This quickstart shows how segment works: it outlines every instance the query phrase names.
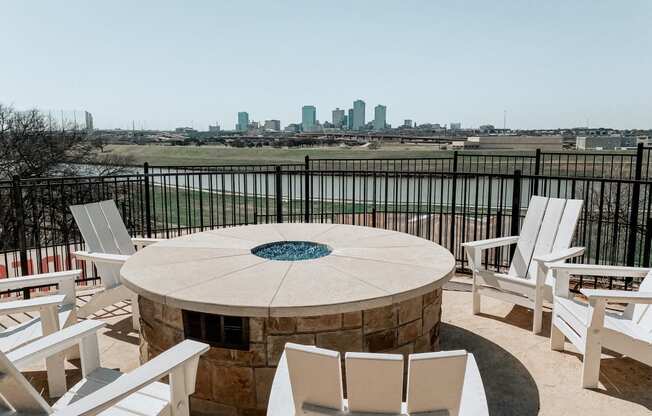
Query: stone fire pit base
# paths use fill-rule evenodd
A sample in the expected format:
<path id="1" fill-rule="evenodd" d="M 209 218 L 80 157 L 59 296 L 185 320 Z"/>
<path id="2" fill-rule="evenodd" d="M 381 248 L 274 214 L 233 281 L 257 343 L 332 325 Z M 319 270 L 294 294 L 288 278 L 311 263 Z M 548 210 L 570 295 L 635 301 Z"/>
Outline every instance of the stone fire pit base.
<path id="1" fill-rule="evenodd" d="M 212 347 L 200 360 L 195 394 L 191 398 L 192 413 L 236 416 L 265 415 L 270 390 L 276 367 L 286 342 L 308 344 L 339 351 L 343 354 L 348 351 L 384 352 L 407 354 L 438 350 L 442 292 L 440 288 L 424 295 L 383 307 L 353 312 L 309 317 L 249 318 L 250 346 L 248 351 Z M 184 334 L 181 310 L 153 302 L 141 296 L 139 300 L 141 319 L 141 333 L 140 358 L 143 363 L 184 339 Z"/>

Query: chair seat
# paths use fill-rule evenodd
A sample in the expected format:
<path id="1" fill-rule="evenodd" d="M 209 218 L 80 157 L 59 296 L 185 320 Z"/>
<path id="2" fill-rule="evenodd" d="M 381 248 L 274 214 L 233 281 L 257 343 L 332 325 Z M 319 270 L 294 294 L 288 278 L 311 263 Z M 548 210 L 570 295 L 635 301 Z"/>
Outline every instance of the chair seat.
<path id="1" fill-rule="evenodd" d="M 19 324 L 10 327 L 0 333 L 0 351 L 7 353 L 23 345 L 40 338 L 43 337 L 41 319 L 36 317 Z M 60 328 L 64 327 L 72 312 L 74 307 L 73 305 L 67 305 L 59 308 L 59 322 Z"/>
<path id="2" fill-rule="evenodd" d="M 170 386 L 161 382 L 156 382 L 146 386 L 122 400 L 108 409 L 99 413 L 98 415 L 106 416 L 149 415 L 166 415 L 170 413 L 169 405 L 170 399 Z M 120 371 L 99 367 L 75 385 L 52 406 L 55 410 L 62 409 L 80 399 L 92 393 L 123 376 L 125 376 Z"/>
<path id="3" fill-rule="evenodd" d="M 643 342 L 652 343 L 652 333 L 621 314 L 616 312 L 607 311 L 605 313 L 604 326 L 605 330 L 627 335 L 629 337 Z M 559 297 L 555 297 L 555 307 L 559 307 L 558 312 L 563 318 L 564 314 L 569 314 L 586 327 L 588 327 L 589 315 L 589 310 L 587 304 L 576 300 Z"/>

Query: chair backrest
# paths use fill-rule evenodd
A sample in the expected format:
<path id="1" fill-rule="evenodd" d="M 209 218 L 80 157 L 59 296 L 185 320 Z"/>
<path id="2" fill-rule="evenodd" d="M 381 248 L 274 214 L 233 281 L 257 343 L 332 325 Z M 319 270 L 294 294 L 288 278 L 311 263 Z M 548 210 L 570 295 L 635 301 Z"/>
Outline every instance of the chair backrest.
<path id="1" fill-rule="evenodd" d="M 577 225 L 583 204 L 583 200 L 575 200 L 532 196 L 521 230 L 515 253 L 508 274 L 512 276 L 533 279 L 536 275 L 537 264 L 531 260 L 536 256 L 550 253 L 554 251 L 569 248 Z"/>
<path id="2" fill-rule="evenodd" d="M 403 382 L 403 355 L 396 354 L 357 353 L 347 352 L 345 358 L 348 407 L 351 412 L 363 412 L 401 414 Z"/>
<path id="3" fill-rule="evenodd" d="M 113 200 L 106 200 L 101 202 L 70 206 L 70 210 L 83 237 L 88 251 L 92 253 L 100 253 L 130 255 L 136 252 L 130 236 Z M 97 263 L 96 267 L 105 287 L 109 288 L 119 285 L 119 275 L 120 265 Z"/>
<path id="4" fill-rule="evenodd" d="M 47 415 L 52 413 L 52 409 L 39 393 L 34 388 L 18 369 L 12 363 L 3 352 L 0 352 L 0 414 L 10 414 L 15 413 L 19 414 L 42 415 Z"/>
<path id="5" fill-rule="evenodd" d="M 647 330 L 652 333 L 652 304 L 635 304 L 632 319 L 633 321 Z M 639 291 L 652 293 L 652 271 L 650 271 L 641 283 L 639 287 Z"/>
<path id="6" fill-rule="evenodd" d="M 305 405 L 309 405 L 337 410 L 343 410 L 343 397 L 341 365 L 339 352 L 315 347 L 290 343 L 286 343 L 285 352 L 295 408 L 297 415 L 304 413 L 303 409 Z"/>
<path id="7" fill-rule="evenodd" d="M 433 412 L 439 410 L 448 410 L 449 414 L 453 416 L 458 415 L 460 406 L 466 370 L 467 352 L 463 350 L 457 350 L 419 354 L 411 354 L 409 357 L 407 391 L 407 410 L 409 414 L 424 412 Z"/>

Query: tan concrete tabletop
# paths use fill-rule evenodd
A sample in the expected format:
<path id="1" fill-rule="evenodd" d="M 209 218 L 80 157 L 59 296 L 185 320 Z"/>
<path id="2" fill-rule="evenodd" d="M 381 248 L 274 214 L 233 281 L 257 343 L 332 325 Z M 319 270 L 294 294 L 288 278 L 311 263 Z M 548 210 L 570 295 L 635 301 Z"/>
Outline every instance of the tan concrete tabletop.
<path id="1" fill-rule="evenodd" d="M 124 284 L 138 294 L 156 302 L 187 310 L 226 315 L 258 317 L 310 316 L 356 311 L 384 306 L 423 294 L 440 287 L 453 276 L 455 265 L 455 259 L 448 250 L 428 240 L 389 230 L 357 226 L 329 224 L 265 224 L 218 229 L 184 236 L 160 242 L 140 250 L 128 259 L 121 271 Z M 251 249 L 260 245 L 278 241 L 309 241 L 328 245 L 333 250 L 329 255 L 315 259 L 294 261 L 268 260 L 252 254 Z"/>

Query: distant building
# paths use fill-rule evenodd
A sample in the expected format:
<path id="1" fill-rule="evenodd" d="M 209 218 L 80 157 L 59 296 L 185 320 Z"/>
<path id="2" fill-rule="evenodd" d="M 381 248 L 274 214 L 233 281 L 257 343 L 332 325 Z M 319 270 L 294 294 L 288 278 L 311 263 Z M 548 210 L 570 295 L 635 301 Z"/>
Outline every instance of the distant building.
<path id="1" fill-rule="evenodd" d="M 214 125 L 209 125 L 208 127 L 208 131 L 211 132 L 219 132 L 221 129 L 219 124 L 217 123 Z"/>
<path id="2" fill-rule="evenodd" d="M 296 133 L 301 131 L 301 125 L 296 123 L 292 123 L 285 127 L 284 132 Z"/>
<path id="3" fill-rule="evenodd" d="M 409 119 L 405 119 L 403 125 L 403 127 L 408 128 L 412 128 L 413 126 L 413 121 Z"/>
<path id="4" fill-rule="evenodd" d="M 302 130 L 305 132 L 310 132 L 315 131 L 316 127 L 316 107 L 311 105 L 307 105 L 302 107 Z"/>
<path id="5" fill-rule="evenodd" d="M 347 126 L 348 130 L 353 130 L 354 111 L 353 109 L 349 109 L 348 112 L 347 122 Z"/>
<path id="6" fill-rule="evenodd" d="M 87 131 L 93 131 L 94 129 L 93 121 L 93 117 L 91 113 L 87 111 L 85 111 L 85 126 Z"/>
<path id="7" fill-rule="evenodd" d="M 356 100 L 353 104 L 353 117 L 352 130 L 362 130 L 365 126 L 365 102 L 361 100 Z"/>
<path id="8" fill-rule="evenodd" d="M 451 122 L 450 125 L 450 130 L 453 131 L 461 130 L 461 123 L 459 122 Z"/>
<path id="9" fill-rule="evenodd" d="M 479 131 L 482 133 L 495 133 L 495 127 L 492 125 L 482 125 L 479 127 Z"/>
<path id="10" fill-rule="evenodd" d="M 176 133 L 192 133 L 197 132 L 194 128 L 190 127 L 179 127 L 175 128 L 175 130 Z"/>
<path id="11" fill-rule="evenodd" d="M 576 146 L 577 150 L 612 150 L 625 147 L 635 147 L 637 141 L 636 137 L 631 136 L 624 137 L 618 134 L 611 134 L 609 135 L 579 136 L 576 139 Z"/>
<path id="12" fill-rule="evenodd" d="M 476 136 L 468 137 L 467 141 L 462 143 L 455 141 L 456 148 L 487 150 L 531 150 L 540 149 L 546 151 L 558 151 L 563 149 L 563 136 L 559 135 L 545 135 L 541 136 L 523 135 L 492 135 L 490 136 Z"/>
<path id="13" fill-rule="evenodd" d="M 337 108 L 336 109 L 332 111 L 332 124 L 334 128 L 341 128 L 344 126 L 345 112 L 344 110 Z"/>
<path id="14" fill-rule="evenodd" d="M 386 106 L 378 104 L 374 109 L 374 114 L 373 129 L 377 131 L 386 129 Z"/>
<path id="15" fill-rule="evenodd" d="M 281 129 L 281 125 L 280 120 L 265 120 L 264 125 L 264 129 L 267 130 L 280 131 Z"/>
<path id="16" fill-rule="evenodd" d="M 248 130 L 249 122 L 249 114 L 246 112 L 238 112 L 238 122 L 236 126 L 236 130 L 240 131 L 245 132 Z"/>

